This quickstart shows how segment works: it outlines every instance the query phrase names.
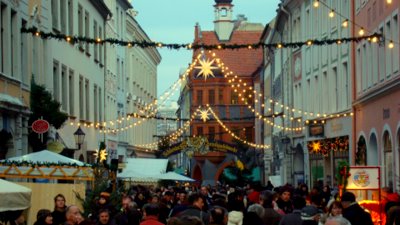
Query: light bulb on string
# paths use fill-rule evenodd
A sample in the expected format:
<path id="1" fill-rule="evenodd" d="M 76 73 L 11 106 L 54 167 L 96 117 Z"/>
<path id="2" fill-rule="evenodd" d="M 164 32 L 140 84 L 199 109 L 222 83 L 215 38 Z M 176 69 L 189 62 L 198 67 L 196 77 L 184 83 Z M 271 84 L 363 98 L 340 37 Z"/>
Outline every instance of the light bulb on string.
<path id="1" fill-rule="evenodd" d="M 393 49 L 394 48 L 394 44 L 392 40 L 390 40 L 388 46 L 389 49 Z"/>
<path id="2" fill-rule="evenodd" d="M 342 27 L 347 28 L 348 26 L 348 24 L 349 20 L 347 19 L 345 19 L 342 23 Z"/>
<path id="3" fill-rule="evenodd" d="M 362 36 L 365 34 L 364 28 L 362 26 L 359 31 L 359 35 Z"/>
<path id="4" fill-rule="evenodd" d="M 332 9 L 329 14 L 329 17 L 332 18 L 335 16 L 335 11 Z"/>
<path id="5" fill-rule="evenodd" d="M 314 7 L 317 8 L 319 7 L 319 0 L 315 0 L 313 4 Z"/>

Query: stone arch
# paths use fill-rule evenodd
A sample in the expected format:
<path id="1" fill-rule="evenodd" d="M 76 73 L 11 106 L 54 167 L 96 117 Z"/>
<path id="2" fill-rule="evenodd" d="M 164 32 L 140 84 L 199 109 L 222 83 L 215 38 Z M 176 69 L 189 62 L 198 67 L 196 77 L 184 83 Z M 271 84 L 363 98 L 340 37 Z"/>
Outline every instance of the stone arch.
<path id="1" fill-rule="evenodd" d="M 294 180 L 295 184 L 300 183 L 298 182 L 304 183 L 304 170 L 305 172 L 304 165 L 304 152 L 303 147 L 299 142 L 295 148 L 295 150 L 293 158 L 293 164 Z"/>
<path id="2" fill-rule="evenodd" d="M 379 165 L 378 160 L 378 143 L 377 136 L 375 132 L 371 132 L 367 147 L 367 165 L 371 166 L 375 166 Z"/>
<path id="3" fill-rule="evenodd" d="M 193 170 L 192 177 L 194 179 L 200 182 L 201 180 L 202 182 L 203 177 L 201 169 L 201 166 L 198 164 L 196 164 Z"/>
<path id="4" fill-rule="evenodd" d="M 389 187 L 393 187 L 394 184 L 393 179 L 394 181 L 393 164 L 393 151 L 392 147 L 393 145 L 392 140 L 393 140 L 390 134 L 390 130 L 385 129 L 382 136 L 382 155 L 382 161 L 381 163 L 383 170 L 384 185 Z"/>
<path id="5" fill-rule="evenodd" d="M 84 162 L 85 162 L 85 159 L 83 154 L 80 154 L 79 159 L 79 161 Z"/>
<path id="6" fill-rule="evenodd" d="M 235 166 L 235 163 L 232 161 L 228 161 L 230 162 L 226 162 L 221 165 L 218 169 L 214 177 L 215 182 L 217 182 L 218 181 L 220 176 L 223 172 L 226 167 Z"/>
<path id="7" fill-rule="evenodd" d="M 367 165 L 367 144 L 366 139 L 364 135 L 360 135 L 362 136 L 359 136 L 357 143 L 355 155 L 355 164 L 358 166 L 362 166 Z"/>

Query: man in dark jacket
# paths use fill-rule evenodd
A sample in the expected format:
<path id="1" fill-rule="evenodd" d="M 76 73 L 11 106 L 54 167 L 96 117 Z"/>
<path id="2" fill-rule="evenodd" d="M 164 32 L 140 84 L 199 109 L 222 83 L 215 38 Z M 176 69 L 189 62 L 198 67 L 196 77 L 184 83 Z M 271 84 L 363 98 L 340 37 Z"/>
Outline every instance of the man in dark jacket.
<path id="1" fill-rule="evenodd" d="M 295 196 L 293 199 L 293 205 L 294 209 L 292 213 L 287 214 L 283 216 L 279 224 L 280 225 L 291 225 L 302 224 L 301 214 L 302 210 L 306 205 L 306 202 L 304 198 L 300 196 Z"/>
<path id="2" fill-rule="evenodd" d="M 54 211 L 52 212 L 53 222 L 54 225 L 58 225 L 63 224 L 66 220 L 66 214 L 65 216 L 66 208 L 66 200 L 64 196 L 65 195 L 59 194 L 54 197 L 54 202 L 55 208 L 54 206 Z"/>
<path id="3" fill-rule="evenodd" d="M 197 217 L 202 220 L 205 225 L 209 224 L 210 220 L 210 217 L 208 213 L 204 211 L 203 210 L 205 202 L 204 197 L 197 193 L 193 193 L 195 194 L 191 194 L 188 199 L 189 203 L 189 204 L 188 208 L 179 214 L 178 217 L 189 216 L 193 216 Z"/>
<path id="4" fill-rule="evenodd" d="M 373 225 L 372 219 L 370 214 L 360 207 L 360 205 L 356 202 L 355 195 L 351 192 L 347 192 L 343 193 L 341 201 L 344 209 L 343 212 L 343 217 L 344 217 L 348 220 L 349 220 L 352 225 Z"/>

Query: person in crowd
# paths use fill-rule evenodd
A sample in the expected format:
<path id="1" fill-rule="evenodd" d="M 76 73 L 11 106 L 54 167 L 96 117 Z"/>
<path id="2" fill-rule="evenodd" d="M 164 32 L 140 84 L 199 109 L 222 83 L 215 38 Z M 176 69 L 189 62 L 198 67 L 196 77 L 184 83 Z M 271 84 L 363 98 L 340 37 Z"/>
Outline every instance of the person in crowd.
<path id="1" fill-rule="evenodd" d="M 180 225 L 204 225 L 204 222 L 203 224 L 202 220 L 195 216 L 184 216 L 179 219 L 180 223 Z"/>
<path id="2" fill-rule="evenodd" d="M 302 220 L 301 216 L 302 210 L 306 205 L 306 203 L 305 199 L 301 196 L 294 196 L 293 201 L 293 205 L 294 209 L 292 213 L 287 214 L 283 216 L 279 224 L 280 225 L 291 225 L 302 224 Z"/>
<path id="3" fill-rule="evenodd" d="M 111 217 L 113 216 L 115 212 L 114 208 L 110 202 L 110 193 L 106 192 L 101 192 L 99 197 L 97 201 L 96 202 L 95 210 L 92 213 L 92 217 L 97 221 L 100 210 L 105 209 L 107 209 L 110 214 L 110 218 Z"/>
<path id="4" fill-rule="evenodd" d="M 248 205 L 254 204 L 259 202 L 260 194 L 261 190 L 261 186 L 257 183 L 258 184 L 251 184 L 247 195 L 248 201 Z"/>
<path id="5" fill-rule="evenodd" d="M 324 207 L 327 206 L 328 203 L 331 198 L 331 190 L 329 186 L 330 185 L 325 185 L 322 190 L 321 196 L 322 200 L 322 204 L 320 204 Z"/>
<path id="6" fill-rule="evenodd" d="M 133 199 L 130 195 L 124 195 L 122 199 L 122 210 L 116 217 L 116 223 L 119 225 L 139 225 L 142 217 L 141 213 L 138 211 L 137 206 Z"/>
<path id="7" fill-rule="evenodd" d="M 281 218 L 282 217 L 273 207 L 274 198 L 275 192 L 266 190 L 267 191 L 263 191 L 260 196 L 260 203 L 264 208 L 264 214 L 262 219 L 265 225 L 278 225 Z"/>
<path id="8" fill-rule="evenodd" d="M 3 221 L 4 223 L 4 225 L 25 225 L 25 221 L 24 210 L 15 210 L 13 211 L 5 211 L 0 213 L 0 223 L 1 225 Z"/>
<path id="9" fill-rule="evenodd" d="M 149 204 L 145 204 L 143 208 L 143 219 L 140 225 L 164 225 L 163 223 L 159 222 L 158 218 L 160 212 L 158 204 L 154 203 L 147 203 Z"/>
<path id="10" fill-rule="evenodd" d="M 303 208 L 301 212 L 302 225 L 318 225 L 320 217 L 320 212 L 317 207 L 309 205 L 304 207 Z"/>
<path id="11" fill-rule="evenodd" d="M 113 221 L 110 216 L 110 211 L 109 213 L 108 209 L 100 209 L 98 213 L 98 220 L 96 224 L 97 225 L 115 225 L 114 219 Z"/>
<path id="12" fill-rule="evenodd" d="M 182 224 L 179 218 L 177 217 L 173 217 L 169 218 L 167 224 L 165 225 L 182 225 Z"/>
<path id="13" fill-rule="evenodd" d="M 238 191 L 236 192 L 230 193 L 228 196 L 228 209 L 229 213 L 228 214 L 228 225 L 242 225 L 243 221 L 243 215 L 244 217 L 243 211 L 244 213 L 245 208 L 244 204 L 243 199 Z"/>
<path id="14" fill-rule="evenodd" d="M 178 217 L 190 216 L 194 216 L 199 218 L 203 223 L 207 225 L 209 223 L 210 219 L 209 214 L 205 211 L 203 211 L 205 201 L 202 195 L 198 193 L 194 193 L 190 195 L 188 199 L 189 205 L 187 209 L 180 213 Z"/>
<path id="15" fill-rule="evenodd" d="M 200 189 L 200 193 L 204 198 L 206 200 L 205 205 L 205 209 L 207 210 L 211 207 L 212 203 L 212 197 L 210 193 L 209 188 L 206 186 L 202 186 Z"/>
<path id="16" fill-rule="evenodd" d="M 208 225 L 226 225 L 228 220 L 227 211 L 227 210 L 222 207 L 218 206 L 211 208 L 210 213 L 211 217 L 210 218 L 210 224 Z"/>
<path id="17" fill-rule="evenodd" d="M 306 184 L 302 183 L 296 188 L 294 195 L 300 196 L 304 198 L 305 199 L 307 199 L 309 195 L 308 186 Z"/>
<path id="18" fill-rule="evenodd" d="M 386 225 L 394 225 L 392 224 L 400 225 L 399 220 L 397 223 L 395 222 L 396 218 L 400 219 L 400 206 L 391 206 L 386 213 Z"/>
<path id="19" fill-rule="evenodd" d="M 335 201 L 328 205 L 328 212 L 322 216 L 321 215 L 320 223 L 318 224 L 323 225 L 329 219 L 330 219 L 338 217 L 343 217 L 342 213 L 343 209 L 341 202 L 337 201 Z M 349 221 L 345 218 L 342 218 L 344 219 L 340 221 L 347 221 L 347 224 L 345 225 L 351 225 Z"/>
<path id="20" fill-rule="evenodd" d="M 256 203 L 249 206 L 246 213 L 244 214 L 243 221 L 243 225 L 262 225 L 264 224 L 262 220 L 264 213 L 264 208 L 259 204 Z"/>
<path id="21" fill-rule="evenodd" d="M 160 199 L 159 195 L 156 194 L 152 194 L 150 200 L 149 204 L 150 203 L 158 204 L 160 201 Z"/>
<path id="22" fill-rule="evenodd" d="M 80 212 L 79 208 L 75 205 L 71 205 L 67 207 L 65 213 L 65 220 L 64 225 L 76 225 L 78 216 L 79 216 Z M 53 219 L 54 221 L 54 218 Z"/>
<path id="23" fill-rule="evenodd" d="M 168 215 L 169 215 L 172 208 L 172 203 L 173 193 L 170 191 L 165 191 L 159 203 L 160 212 L 159 215 L 159 221 L 162 223 L 166 224 L 167 222 Z"/>
<path id="24" fill-rule="evenodd" d="M 325 223 L 325 225 L 348 225 L 348 220 L 347 220 L 343 217 L 331 217 L 330 219 L 329 217 Z"/>
<path id="25" fill-rule="evenodd" d="M 47 209 L 40 209 L 37 213 L 36 218 L 36 223 L 35 221 L 34 225 L 53 225 L 53 217 L 51 211 Z"/>
<path id="26" fill-rule="evenodd" d="M 57 194 L 54 198 L 54 206 L 55 204 L 54 210 L 52 213 L 53 219 L 53 223 L 54 225 L 58 225 L 63 224 L 66 220 L 66 214 L 65 216 L 66 208 L 66 201 L 65 196 L 61 194 Z"/>
<path id="27" fill-rule="evenodd" d="M 276 203 L 277 203 L 278 207 L 286 214 L 290 213 L 294 210 L 293 209 L 291 198 L 291 187 L 288 185 L 284 185 L 286 186 L 281 187 L 279 191 L 279 198 Z"/>
<path id="28" fill-rule="evenodd" d="M 188 196 L 187 195 L 186 191 L 182 190 L 180 190 L 178 196 L 178 200 L 175 205 L 170 212 L 169 217 L 173 217 L 177 216 L 181 213 L 187 209 L 188 209 L 189 205 L 190 205 L 186 196 Z"/>
<path id="29" fill-rule="evenodd" d="M 348 220 L 349 220 L 352 225 L 373 225 L 372 219 L 370 214 L 360 207 L 360 206 L 356 201 L 355 195 L 351 192 L 344 192 L 342 196 L 341 200 L 343 207 L 343 217 L 344 217 Z"/>

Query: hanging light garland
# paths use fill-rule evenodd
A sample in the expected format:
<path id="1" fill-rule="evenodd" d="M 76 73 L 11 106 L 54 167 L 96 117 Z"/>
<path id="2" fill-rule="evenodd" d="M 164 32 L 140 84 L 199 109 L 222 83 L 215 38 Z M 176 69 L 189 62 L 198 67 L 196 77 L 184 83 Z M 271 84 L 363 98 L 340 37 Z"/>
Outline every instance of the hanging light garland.
<path id="1" fill-rule="evenodd" d="M 96 44 L 107 44 L 129 47 L 152 48 L 165 48 L 177 50 L 182 49 L 194 50 L 201 49 L 210 50 L 237 49 L 241 49 L 245 48 L 250 49 L 257 49 L 262 48 L 266 49 L 285 48 L 299 48 L 306 45 L 311 41 L 313 45 L 319 45 L 317 46 L 337 44 L 339 39 L 342 43 L 353 42 L 358 42 L 373 36 L 379 36 L 379 34 L 375 34 L 368 36 L 355 37 L 335 39 L 320 40 L 316 39 L 303 42 L 294 42 L 272 43 L 268 44 L 260 42 L 259 43 L 237 44 L 215 44 L 211 45 L 201 44 L 181 44 L 173 43 L 171 44 L 159 42 L 135 41 L 126 41 L 110 38 L 103 39 L 99 38 L 92 38 L 80 36 L 73 36 L 57 33 L 40 31 L 36 28 L 32 27 L 33 28 L 21 28 L 21 33 L 29 33 L 43 39 L 53 39 L 61 41 L 66 41 L 73 44 L 79 43 Z"/>

